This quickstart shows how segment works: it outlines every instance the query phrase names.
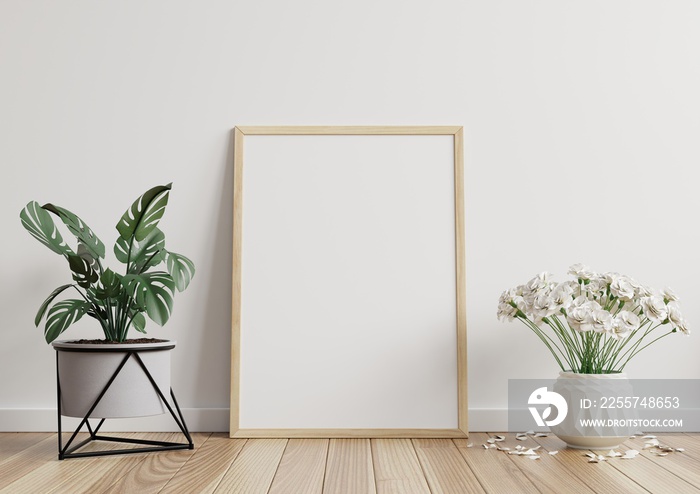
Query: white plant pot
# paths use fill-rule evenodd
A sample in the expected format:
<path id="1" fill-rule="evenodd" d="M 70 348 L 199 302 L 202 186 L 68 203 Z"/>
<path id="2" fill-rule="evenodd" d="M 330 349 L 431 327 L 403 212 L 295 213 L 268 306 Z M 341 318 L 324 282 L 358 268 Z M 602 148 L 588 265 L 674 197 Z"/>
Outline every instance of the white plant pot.
<path id="1" fill-rule="evenodd" d="M 625 373 L 607 374 L 581 374 L 570 372 L 560 372 L 559 376 L 553 385 L 553 391 L 563 396 L 567 402 L 569 409 L 566 417 L 563 422 L 550 428 L 553 433 L 567 444 L 571 448 L 600 450 L 618 448 L 634 431 L 628 426 L 605 427 L 597 426 L 584 426 L 580 421 L 588 419 L 601 419 L 607 421 L 613 420 L 620 424 L 622 420 L 638 418 L 635 410 L 620 408 L 602 408 L 606 398 L 615 397 L 633 396 L 631 385 Z M 588 408 L 580 406 L 583 400 L 590 400 Z"/>
<path id="2" fill-rule="evenodd" d="M 170 341 L 142 344 L 79 344 L 64 340 L 51 343 L 57 352 L 57 368 L 61 391 L 61 414 L 65 416 L 84 418 L 87 413 L 129 351 L 136 351 L 154 379 L 163 395 L 170 401 L 170 352 L 175 347 L 176 341 Z M 168 411 L 133 354 L 126 363 L 96 407 L 90 415 L 91 418 L 120 418 L 159 415 Z"/>

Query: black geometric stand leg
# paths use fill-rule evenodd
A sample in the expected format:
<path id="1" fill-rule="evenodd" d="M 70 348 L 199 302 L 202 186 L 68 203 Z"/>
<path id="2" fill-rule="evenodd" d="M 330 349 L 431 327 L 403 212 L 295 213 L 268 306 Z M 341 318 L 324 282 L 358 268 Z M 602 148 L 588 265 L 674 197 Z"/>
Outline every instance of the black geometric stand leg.
<path id="1" fill-rule="evenodd" d="M 58 441 L 58 459 L 104 456 L 164 451 L 173 450 L 194 449 L 194 444 L 175 396 L 171 387 L 170 395 L 175 406 L 175 411 L 170 405 L 142 360 L 137 351 L 128 351 L 124 358 L 82 420 L 65 445 L 62 444 L 62 401 L 57 350 Z M 98 434 L 106 419 L 102 418 L 94 429 L 89 422 L 89 418 L 127 362 L 132 357 L 136 360 L 173 418 L 187 441 L 186 443 L 182 443 L 113 437 Z M 117 449 L 102 451 L 79 452 L 77 451 L 93 441 L 101 441 L 142 445 L 147 447 L 128 449 Z M 89 436 L 86 440 L 71 446 L 83 426 L 86 426 Z"/>

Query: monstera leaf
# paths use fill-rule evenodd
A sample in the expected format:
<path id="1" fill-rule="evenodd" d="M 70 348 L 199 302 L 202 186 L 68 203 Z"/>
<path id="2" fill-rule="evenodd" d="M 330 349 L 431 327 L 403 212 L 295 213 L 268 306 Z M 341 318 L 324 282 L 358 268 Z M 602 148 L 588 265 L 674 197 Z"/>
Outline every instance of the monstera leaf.
<path id="1" fill-rule="evenodd" d="M 85 222 L 73 213 L 65 209 L 49 203 L 44 205 L 42 208 L 53 213 L 59 217 L 68 228 L 70 232 L 74 234 L 78 240 L 79 246 L 83 246 L 86 251 L 95 259 L 105 258 L 105 247 L 101 240 L 99 239 Z"/>
<path id="2" fill-rule="evenodd" d="M 72 284 L 67 284 L 59 287 L 52 292 L 42 304 L 39 309 L 35 317 L 35 326 L 38 327 L 48 307 L 51 303 L 56 297 L 58 295 L 66 289 L 72 286 Z"/>
<path id="3" fill-rule="evenodd" d="M 91 267 L 90 262 L 83 257 L 76 255 L 69 255 L 68 258 L 70 267 L 74 281 L 82 288 L 89 288 L 94 283 L 98 281 L 99 276 L 95 270 Z"/>
<path id="4" fill-rule="evenodd" d="M 142 312 L 137 312 L 133 315 L 132 322 L 132 326 L 138 331 L 142 333 L 146 334 L 145 328 L 146 324 L 146 319 Z"/>
<path id="5" fill-rule="evenodd" d="M 99 279 L 100 283 L 94 290 L 94 297 L 100 300 L 104 300 L 110 298 L 117 298 L 122 292 L 123 288 L 121 282 L 121 276 L 108 269 L 106 269 Z"/>
<path id="6" fill-rule="evenodd" d="M 35 201 L 31 201 L 20 213 L 21 222 L 27 231 L 39 241 L 54 252 L 65 256 L 74 255 L 73 250 L 66 244 L 56 226 L 50 214 L 45 210 Z"/>
<path id="7" fill-rule="evenodd" d="M 94 257 L 82 243 L 78 243 L 77 255 L 82 258 L 86 260 L 93 270 L 97 271 L 100 270 L 100 265 L 96 257 Z"/>
<path id="8" fill-rule="evenodd" d="M 86 290 L 87 297 L 91 303 L 91 307 L 85 314 L 101 322 L 106 322 L 109 318 L 107 300 L 98 298 L 97 293 L 98 285 L 93 285 L 92 287 Z M 113 339 L 112 337 L 107 339 Z"/>
<path id="9" fill-rule="evenodd" d="M 51 203 L 42 206 L 35 201 L 29 202 L 19 214 L 23 227 L 42 244 L 67 259 L 74 282 L 60 286 L 52 292 L 40 306 L 34 320 L 37 326 L 45 319 L 45 337 L 47 342 L 52 342 L 72 324 L 86 315 L 98 321 L 107 340 L 124 341 L 130 328 L 142 333 L 146 332 L 146 316 L 161 326 L 168 321 L 173 309 L 175 291 L 183 291 L 188 287 L 195 273 L 195 267 L 191 260 L 179 254 L 168 252 L 165 247 L 165 236 L 158 226 L 168 202 L 172 183 L 151 188 L 138 198 L 122 216 L 116 227 L 120 234 L 113 250 L 118 260 L 126 264 L 126 275 L 119 274 L 104 265 L 105 245 L 82 219 L 70 211 Z M 81 294 L 82 299 L 56 300 L 70 286 Z M 58 227 L 63 228 L 53 215 L 60 219 L 71 234 L 64 240 Z M 77 240 L 77 249 L 67 244 L 73 235 Z M 158 268 L 159 263 L 165 263 L 166 267 Z M 148 273 L 151 268 L 161 270 Z"/>
<path id="10" fill-rule="evenodd" d="M 183 292 L 187 287 L 194 276 L 195 272 L 195 267 L 192 261 L 182 255 L 171 252 L 167 252 L 167 256 L 166 263 L 168 271 L 174 281 L 178 291 Z"/>
<path id="11" fill-rule="evenodd" d="M 168 273 L 162 272 L 135 274 L 123 276 L 122 283 L 131 296 L 139 307 L 145 308 L 147 314 L 153 321 L 162 326 L 167 322 L 172 312 L 174 300 L 175 283 L 172 277 Z"/>
<path id="12" fill-rule="evenodd" d="M 132 236 L 139 242 L 144 240 L 156 227 L 163 214 L 168 201 L 169 192 L 171 188 L 172 184 L 162 186 L 158 186 L 151 189 L 146 192 L 134 202 L 130 208 L 125 212 L 116 227 L 120 234 L 121 238 L 130 242 Z"/>
<path id="13" fill-rule="evenodd" d="M 79 320 L 87 311 L 90 307 L 90 303 L 77 299 L 69 299 L 58 302 L 49 310 L 45 328 L 45 338 L 47 343 L 51 343 L 55 339 L 72 324 Z"/>
<path id="14" fill-rule="evenodd" d="M 165 247 L 165 236 L 161 230 L 155 228 L 141 241 L 136 240 L 132 243 L 120 237 L 117 240 L 114 247 L 114 252 L 118 260 L 123 263 L 127 264 L 131 261 L 130 273 L 134 274 L 138 274 L 158 264 L 164 260 L 166 254 Z"/>

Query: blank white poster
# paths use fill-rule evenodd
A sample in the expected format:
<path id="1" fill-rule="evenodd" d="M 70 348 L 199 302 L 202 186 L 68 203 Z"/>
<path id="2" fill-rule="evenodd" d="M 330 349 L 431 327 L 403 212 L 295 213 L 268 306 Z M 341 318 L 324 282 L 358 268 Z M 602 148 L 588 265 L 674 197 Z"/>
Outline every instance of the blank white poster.
<path id="1" fill-rule="evenodd" d="M 454 155 L 453 135 L 250 135 L 245 137 L 243 177 L 240 355 L 240 429 L 457 429 L 458 411 L 456 320 Z"/>

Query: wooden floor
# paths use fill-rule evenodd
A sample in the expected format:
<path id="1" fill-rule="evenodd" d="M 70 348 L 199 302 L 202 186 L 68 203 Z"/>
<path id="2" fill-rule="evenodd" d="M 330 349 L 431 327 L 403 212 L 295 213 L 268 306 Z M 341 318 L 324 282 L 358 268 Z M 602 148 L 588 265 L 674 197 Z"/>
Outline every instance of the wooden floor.
<path id="1" fill-rule="evenodd" d="M 644 449 L 646 438 L 631 439 L 617 451 L 637 450 L 642 453 L 634 459 L 609 458 L 598 463 L 589 463 L 588 452 L 568 449 L 555 437 L 532 437 L 520 442 L 512 433 L 493 445 L 513 451 L 535 448 L 534 455 L 517 455 L 482 446 L 495 437 L 484 433 L 473 433 L 468 440 L 430 439 L 230 439 L 224 434 L 194 434 L 195 450 L 119 456 L 57 460 L 56 435 L 47 433 L 0 433 L 0 493 L 91 493 L 200 493 L 349 494 L 380 493 L 423 494 L 489 492 L 496 493 L 644 493 L 675 493 L 700 492 L 700 435 L 659 435 L 658 440 L 663 444 L 683 450 L 661 455 L 658 449 Z M 165 433 L 139 433 L 122 436 L 170 441 L 179 440 L 176 435 Z M 103 443 L 93 446 L 97 449 L 106 447 Z"/>

